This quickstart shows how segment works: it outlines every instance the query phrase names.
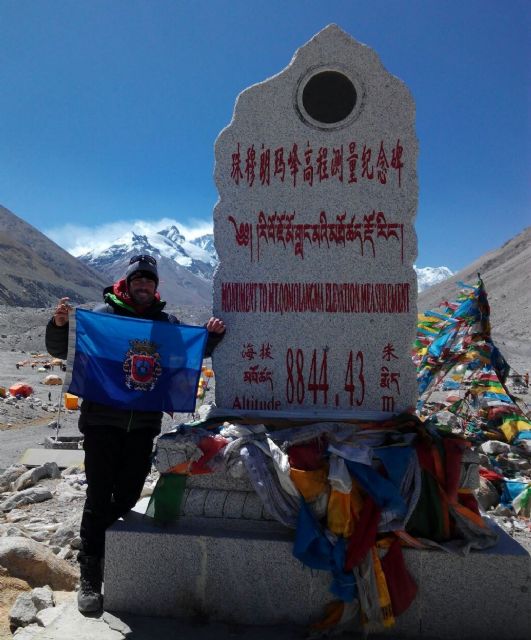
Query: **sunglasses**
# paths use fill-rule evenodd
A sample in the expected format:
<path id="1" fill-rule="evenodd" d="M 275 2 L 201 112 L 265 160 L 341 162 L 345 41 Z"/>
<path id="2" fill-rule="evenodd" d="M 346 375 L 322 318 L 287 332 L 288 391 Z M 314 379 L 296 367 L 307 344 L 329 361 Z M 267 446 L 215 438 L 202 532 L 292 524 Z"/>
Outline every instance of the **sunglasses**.
<path id="1" fill-rule="evenodd" d="M 149 255 L 138 255 L 131 257 L 129 264 L 133 264 L 136 262 L 146 262 L 154 266 L 157 264 L 156 259 Z"/>

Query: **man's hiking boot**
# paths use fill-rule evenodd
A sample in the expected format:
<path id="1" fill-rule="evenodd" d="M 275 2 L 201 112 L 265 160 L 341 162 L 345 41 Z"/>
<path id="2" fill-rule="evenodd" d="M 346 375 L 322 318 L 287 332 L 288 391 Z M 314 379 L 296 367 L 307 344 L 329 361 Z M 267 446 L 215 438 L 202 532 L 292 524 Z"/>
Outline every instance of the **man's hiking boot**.
<path id="1" fill-rule="evenodd" d="M 85 558 L 80 564 L 80 586 L 77 597 L 78 605 L 78 610 L 83 613 L 97 612 L 102 608 L 103 600 L 101 593 L 102 581 L 102 575 L 100 561 L 99 559 Z"/>

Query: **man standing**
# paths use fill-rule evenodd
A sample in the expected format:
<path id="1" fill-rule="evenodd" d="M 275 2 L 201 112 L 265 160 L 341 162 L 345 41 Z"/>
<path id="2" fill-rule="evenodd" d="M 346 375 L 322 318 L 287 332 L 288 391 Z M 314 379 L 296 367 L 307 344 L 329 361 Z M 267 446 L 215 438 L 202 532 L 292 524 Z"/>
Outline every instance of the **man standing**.
<path id="1" fill-rule="evenodd" d="M 85 469 L 87 481 L 87 492 L 80 530 L 82 548 L 78 555 L 81 575 L 77 606 L 81 612 L 92 612 L 101 609 L 102 563 L 104 555 L 105 531 L 112 523 L 125 514 L 136 504 L 151 466 L 153 439 L 161 430 L 162 412 L 125 410 L 85 400 L 81 404 L 79 428 L 84 435 Z M 131 259 L 124 278 L 104 290 L 104 304 L 98 305 L 93 311 L 179 324 L 179 319 L 163 311 L 164 305 L 157 290 L 159 280 L 156 260 L 150 255 L 139 255 Z M 46 328 L 46 347 L 51 356 L 66 359 L 68 346 L 68 315 L 72 309 L 67 298 L 62 298 Z M 222 337 L 225 330 L 223 321 L 211 317 L 206 326 L 209 333 L 205 356 L 209 356 Z"/>

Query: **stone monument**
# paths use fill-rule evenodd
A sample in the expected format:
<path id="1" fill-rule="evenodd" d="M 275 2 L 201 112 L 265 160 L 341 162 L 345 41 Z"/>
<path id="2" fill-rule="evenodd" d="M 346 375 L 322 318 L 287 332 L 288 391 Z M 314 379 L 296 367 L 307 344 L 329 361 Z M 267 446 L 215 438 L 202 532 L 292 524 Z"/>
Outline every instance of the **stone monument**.
<path id="1" fill-rule="evenodd" d="M 331 24 L 301 48 L 284 71 L 240 94 L 231 124 L 220 134 L 216 146 L 216 179 L 220 196 L 214 216 L 216 246 L 220 259 L 214 286 L 214 314 L 226 320 L 227 333 L 214 355 L 217 406 L 222 416 L 248 416 L 258 422 L 277 417 L 331 424 L 357 417 L 381 420 L 416 405 L 417 387 L 410 349 L 416 331 L 416 238 L 413 224 L 417 199 L 414 103 L 404 83 L 386 72 L 375 53 Z M 106 535 L 105 608 L 142 614 L 178 617 L 200 616 L 242 624 L 306 624 L 322 618 L 324 605 L 333 600 L 328 572 L 310 570 L 292 556 L 294 533 L 270 518 L 255 482 L 223 472 L 188 476 L 180 520 L 162 529 L 135 512 L 111 527 Z M 522 639 L 529 627 L 529 557 L 506 535 L 501 546 L 465 557 L 407 548 L 404 558 L 420 594 L 399 620 L 388 637 Z M 510 606 L 515 623 L 510 630 L 503 615 Z M 185 438 L 202 427 L 187 425 L 180 434 Z M 497 587 L 506 581 L 519 586 L 501 593 Z"/>
<path id="2" fill-rule="evenodd" d="M 216 182 L 220 196 L 214 212 L 215 241 L 220 261 L 214 280 L 214 314 L 224 319 L 229 329 L 213 360 L 216 373 L 216 407 L 246 414 L 253 411 L 340 417 L 357 415 L 376 419 L 416 406 L 417 386 L 410 351 L 416 328 L 417 284 L 413 264 L 418 252 L 414 224 L 417 202 L 415 113 L 413 100 L 404 83 L 386 71 L 375 53 L 331 24 L 297 51 L 287 69 L 239 94 L 231 124 L 221 132 L 216 144 Z"/>

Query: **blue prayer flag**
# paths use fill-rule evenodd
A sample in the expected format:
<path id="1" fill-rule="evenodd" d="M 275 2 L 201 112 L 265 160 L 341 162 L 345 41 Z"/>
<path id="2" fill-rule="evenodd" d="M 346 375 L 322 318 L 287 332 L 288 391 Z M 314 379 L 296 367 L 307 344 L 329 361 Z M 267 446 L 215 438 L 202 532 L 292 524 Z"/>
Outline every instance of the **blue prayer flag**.
<path id="1" fill-rule="evenodd" d="M 75 313 L 76 324 L 75 353 L 69 392 L 88 400 L 124 409 L 145 411 L 190 412 L 195 411 L 196 395 L 208 333 L 205 328 L 108 314 L 77 309 Z"/>

